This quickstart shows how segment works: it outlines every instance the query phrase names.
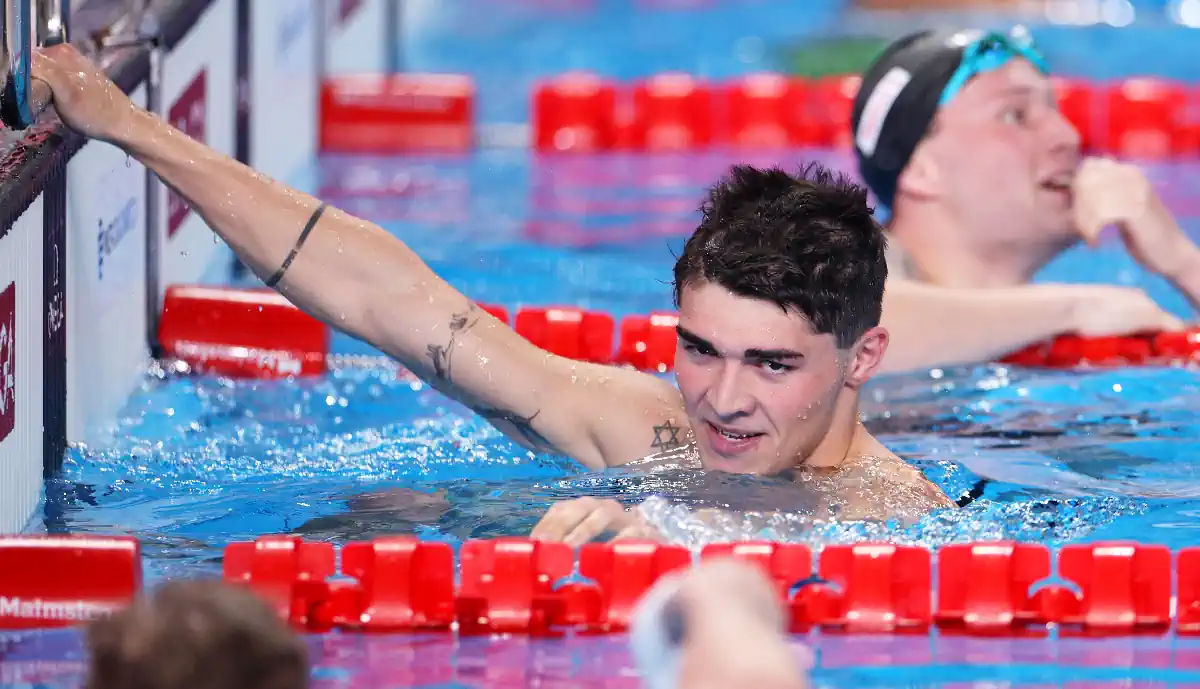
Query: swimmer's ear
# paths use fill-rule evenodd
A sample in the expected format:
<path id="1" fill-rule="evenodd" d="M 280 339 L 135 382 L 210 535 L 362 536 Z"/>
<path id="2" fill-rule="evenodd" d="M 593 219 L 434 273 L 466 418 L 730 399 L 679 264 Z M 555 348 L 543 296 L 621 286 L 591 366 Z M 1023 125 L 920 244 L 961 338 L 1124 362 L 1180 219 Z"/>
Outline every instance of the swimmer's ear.
<path id="1" fill-rule="evenodd" d="M 883 326 L 875 326 L 862 335 L 849 352 L 849 359 L 847 363 L 846 384 L 855 389 L 865 384 L 880 368 L 889 343 L 889 333 Z"/>
<path id="2" fill-rule="evenodd" d="M 935 153 L 926 141 L 922 141 L 915 149 L 908 163 L 897 180 L 897 192 L 920 199 L 927 199 L 936 196 L 940 190 L 941 176 Z"/>

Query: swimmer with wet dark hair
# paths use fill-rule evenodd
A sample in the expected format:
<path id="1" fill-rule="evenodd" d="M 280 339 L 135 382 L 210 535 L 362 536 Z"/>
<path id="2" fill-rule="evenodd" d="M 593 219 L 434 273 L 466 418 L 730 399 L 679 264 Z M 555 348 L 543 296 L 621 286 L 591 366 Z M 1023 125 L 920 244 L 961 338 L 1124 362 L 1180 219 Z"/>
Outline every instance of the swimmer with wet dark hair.
<path id="1" fill-rule="evenodd" d="M 85 642 L 92 658 L 84 689 L 308 689 L 309 669 L 305 644 L 269 606 L 250 590 L 215 580 L 170 582 L 134 600 L 130 606 L 88 624 Z"/>
<path id="2" fill-rule="evenodd" d="M 32 73 L 53 90 L 53 105 L 67 126 L 89 137 L 115 145 L 148 167 L 192 207 L 253 272 L 303 310 L 389 354 L 436 389 L 473 409 L 510 437 L 533 450 L 567 456 L 592 469 L 620 466 L 650 455 L 675 457 L 697 469 L 766 476 L 794 471 L 823 485 L 820 497 L 841 519 L 913 517 L 954 505 L 936 486 L 874 438 L 858 419 L 862 387 L 880 370 L 891 338 L 879 321 L 887 272 L 886 239 L 867 202 L 867 189 L 818 164 L 793 173 L 738 165 L 709 189 L 698 226 L 674 266 L 674 295 L 679 311 L 675 384 L 649 373 L 567 359 L 540 349 L 441 279 L 402 240 L 381 228 L 259 174 L 188 136 L 135 104 L 108 77 L 68 45 L 37 50 Z M 536 538 L 582 542 L 631 525 L 615 503 L 584 498 L 555 505 L 534 532 Z M 797 503 L 810 484 L 797 480 Z"/>

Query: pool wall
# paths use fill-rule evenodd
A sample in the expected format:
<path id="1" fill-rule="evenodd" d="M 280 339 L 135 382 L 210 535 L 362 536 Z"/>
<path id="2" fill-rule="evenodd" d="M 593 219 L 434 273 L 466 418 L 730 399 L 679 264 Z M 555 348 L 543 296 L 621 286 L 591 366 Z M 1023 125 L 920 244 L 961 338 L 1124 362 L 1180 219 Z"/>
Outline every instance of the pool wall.
<path id="1" fill-rule="evenodd" d="M 21 530 L 33 516 L 42 494 L 43 476 L 59 468 L 68 443 L 98 443 L 146 369 L 163 292 L 170 283 L 226 281 L 233 266 L 231 254 L 200 219 L 141 166 L 110 145 L 85 142 L 51 122 L 30 129 L 0 157 L 0 415 L 0 533 Z M 387 0 L 290 0 L 281 3 L 246 0 L 162 0 L 151 4 L 161 31 L 160 48 L 122 51 L 104 62 L 112 77 L 138 103 L 154 110 L 180 129 L 278 179 L 302 186 L 316 153 L 319 94 L 322 73 L 381 72 L 390 59 Z M 74 18 L 86 17 L 94 25 L 71 27 L 77 37 L 119 18 L 121 2 L 73 2 Z"/>

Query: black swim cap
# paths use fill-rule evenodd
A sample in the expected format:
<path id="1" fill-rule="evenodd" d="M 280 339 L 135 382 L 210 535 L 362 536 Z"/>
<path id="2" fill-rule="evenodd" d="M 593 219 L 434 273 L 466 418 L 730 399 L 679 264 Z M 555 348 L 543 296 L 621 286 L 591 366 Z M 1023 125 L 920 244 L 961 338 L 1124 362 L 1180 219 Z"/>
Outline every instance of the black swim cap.
<path id="1" fill-rule="evenodd" d="M 862 177 L 881 203 L 891 209 L 898 179 L 918 144 L 925 135 L 938 109 L 942 92 L 962 62 L 966 42 L 961 40 L 962 31 L 923 31 L 902 37 L 888 46 L 863 75 L 861 85 L 854 102 L 851 123 L 855 151 Z"/>
<path id="2" fill-rule="evenodd" d="M 954 97 L 974 75 L 997 68 L 1013 58 L 1025 58 L 1044 73 L 1048 70 L 1044 58 L 1037 52 L 1027 31 L 1020 25 L 1007 34 L 974 30 L 929 30 L 907 35 L 889 45 L 866 72 L 854 103 L 851 123 L 860 173 L 882 204 L 890 210 L 893 203 L 898 179 L 916 147 L 927 132 L 940 106 Z"/>

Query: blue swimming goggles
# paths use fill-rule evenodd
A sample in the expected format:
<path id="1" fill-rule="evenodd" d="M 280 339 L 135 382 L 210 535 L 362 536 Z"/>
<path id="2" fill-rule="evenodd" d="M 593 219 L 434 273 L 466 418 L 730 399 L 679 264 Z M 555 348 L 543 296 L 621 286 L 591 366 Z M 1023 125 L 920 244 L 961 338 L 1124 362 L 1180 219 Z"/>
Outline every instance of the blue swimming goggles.
<path id="1" fill-rule="evenodd" d="M 939 107 L 945 105 L 954 98 L 971 79 L 980 74 L 995 70 L 1014 58 L 1023 58 L 1028 60 L 1044 73 L 1049 71 L 1044 57 L 1036 50 L 1031 35 L 1022 27 L 1018 27 L 1008 34 L 993 32 L 966 31 L 956 34 L 950 39 L 952 43 L 963 46 L 963 55 L 960 65 L 950 78 L 940 96 Z"/>

